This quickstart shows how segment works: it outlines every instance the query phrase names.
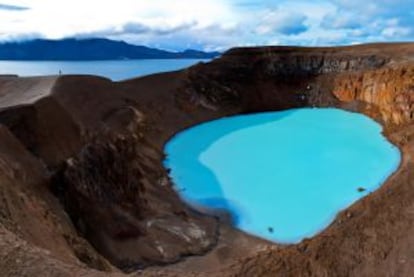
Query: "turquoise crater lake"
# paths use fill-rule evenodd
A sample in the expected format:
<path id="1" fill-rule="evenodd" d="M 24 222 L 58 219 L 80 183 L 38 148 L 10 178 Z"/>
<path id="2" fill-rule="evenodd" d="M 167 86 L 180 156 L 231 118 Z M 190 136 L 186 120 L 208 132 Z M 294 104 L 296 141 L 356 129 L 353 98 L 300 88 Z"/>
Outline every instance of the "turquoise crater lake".
<path id="1" fill-rule="evenodd" d="M 248 233 L 279 243 L 296 243 L 321 231 L 333 221 L 337 213 L 379 187 L 398 168 L 401 157 L 399 150 L 382 135 L 382 126 L 364 115 L 331 108 L 326 109 L 298 109 L 229 117 L 201 124 L 177 134 L 164 146 L 167 157 L 164 162 L 166 167 L 171 169 L 170 175 L 181 198 L 195 208 L 224 209 L 231 214 L 236 227 Z"/>

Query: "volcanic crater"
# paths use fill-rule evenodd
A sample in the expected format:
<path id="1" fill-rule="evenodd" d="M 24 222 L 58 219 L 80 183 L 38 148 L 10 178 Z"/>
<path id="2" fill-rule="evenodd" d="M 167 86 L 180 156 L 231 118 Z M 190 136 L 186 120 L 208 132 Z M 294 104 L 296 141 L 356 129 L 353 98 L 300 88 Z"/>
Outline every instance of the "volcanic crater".
<path id="1" fill-rule="evenodd" d="M 118 82 L 95 76 L 68 76 L 30 77 L 0 76 L 0 276 L 123 276 L 127 273 L 133 276 L 407 276 L 414 271 L 414 224 L 414 43 L 394 44 L 375 44 L 327 48 L 276 47 L 234 48 L 208 63 L 201 63 L 187 69 Z M 340 213 L 329 227 L 316 236 L 294 245 L 278 245 L 250 236 L 235 229 L 225 217 L 194 210 L 184 203 L 175 192 L 167 170 L 163 166 L 165 143 L 177 132 L 200 123 L 232 115 L 292 109 L 303 107 L 332 107 L 365 114 L 381 124 L 388 139 L 400 148 L 402 160 L 399 168 L 382 187 Z"/>

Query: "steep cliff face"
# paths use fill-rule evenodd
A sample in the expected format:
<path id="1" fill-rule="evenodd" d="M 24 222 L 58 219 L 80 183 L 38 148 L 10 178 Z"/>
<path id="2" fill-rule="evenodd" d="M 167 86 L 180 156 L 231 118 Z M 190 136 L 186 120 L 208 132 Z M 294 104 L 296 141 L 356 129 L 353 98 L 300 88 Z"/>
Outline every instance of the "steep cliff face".
<path id="1" fill-rule="evenodd" d="M 345 50 L 341 51 L 336 51 L 332 49 L 327 50 L 319 49 L 317 51 L 310 49 L 290 47 L 268 47 L 266 48 L 248 48 L 234 49 L 227 52 L 222 59 L 227 60 L 243 61 L 247 63 L 255 62 L 262 63 L 263 68 L 262 73 L 273 75 L 304 75 L 317 74 L 338 73 L 346 71 L 351 71 L 373 69 L 381 67 L 390 61 L 390 57 L 385 54 L 377 54 L 360 52 L 357 54 Z"/>
<path id="2" fill-rule="evenodd" d="M 345 74 L 335 77 L 333 93 L 339 100 L 344 102 L 359 101 L 367 104 L 363 112 L 374 117 L 377 112 L 379 118 L 388 125 L 401 125 L 410 123 L 414 118 L 414 66 L 409 64 L 402 65 L 374 70 Z"/>
<path id="3" fill-rule="evenodd" d="M 217 223 L 213 218 L 197 214 L 185 207 L 173 191 L 167 174 L 160 162 L 161 154 L 141 138 L 134 136 L 114 136 L 109 135 L 104 138 L 98 139 L 85 145 L 79 155 L 68 160 L 60 176 L 55 182 L 61 198 L 75 225 L 82 235 L 90 241 L 94 247 L 115 265 L 126 271 L 141 269 L 150 265 L 176 262 L 183 256 L 194 254 L 203 254 L 216 243 Z"/>
<path id="4" fill-rule="evenodd" d="M 230 106 L 241 112 L 247 112 L 259 110 L 274 110 L 305 106 L 334 106 L 347 107 L 358 106 L 356 110 L 367 114 L 385 123 L 387 127 L 406 124 L 412 121 L 414 110 L 412 105 L 413 93 L 414 67 L 412 62 L 406 62 L 414 57 L 414 51 L 409 44 L 404 44 L 394 49 L 392 45 L 383 45 L 383 48 L 362 46 L 356 47 L 311 49 L 305 48 L 272 47 L 264 48 L 239 49 L 231 50 L 220 58 L 208 64 L 195 66 L 189 70 L 186 93 L 180 94 L 177 98 L 182 101 L 214 110 Z"/>

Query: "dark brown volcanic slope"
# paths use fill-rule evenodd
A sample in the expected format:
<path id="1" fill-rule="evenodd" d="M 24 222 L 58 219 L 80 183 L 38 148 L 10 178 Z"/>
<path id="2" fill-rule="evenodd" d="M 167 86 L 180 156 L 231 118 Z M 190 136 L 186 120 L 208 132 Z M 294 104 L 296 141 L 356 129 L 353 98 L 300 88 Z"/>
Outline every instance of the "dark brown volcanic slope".
<path id="1" fill-rule="evenodd" d="M 126 271 L 138 270 L 132 276 L 409 276 L 414 270 L 414 212 L 414 160 L 414 43 L 399 44 L 377 44 L 335 48 L 270 47 L 234 49 L 208 64 L 200 64 L 183 71 L 155 75 L 117 83 L 95 76 L 70 76 L 35 78 L 0 77 L 0 276 L 77 276 L 124 275 L 116 267 Z M 387 135 L 403 150 L 404 160 L 398 172 L 379 190 L 342 212 L 331 226 L 316 237 L 293 246 L 273 246 L 233 230 L 213 217 L 197 213 L 181 202 L 173 190 L 167 172 L 162 166 L 164 142 L 178 131 L 201 122 L 228 115 L 308 106 L 324 107 L 331 106 L 365 113 L 383 124 Z M 179 261 L 187 255 L 201 255 L 173 265 L 160 266 Z"/>

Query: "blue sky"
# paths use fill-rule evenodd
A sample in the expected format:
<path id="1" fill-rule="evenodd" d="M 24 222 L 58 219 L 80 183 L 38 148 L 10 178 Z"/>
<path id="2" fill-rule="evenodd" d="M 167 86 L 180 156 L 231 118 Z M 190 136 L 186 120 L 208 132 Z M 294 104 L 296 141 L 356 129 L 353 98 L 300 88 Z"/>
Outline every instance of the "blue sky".
<path id="1" fill-rule="evenodd" d="M 0 0 L 0 41 L 21 40 L 35 38 L 45 38 L 56 39 L 66 37 L 103 37 L 172 50 L 179 50 L 190 48 L 209 50 L 222 50 L 235 46 L 270 45 L 304 45 L 308 46 L 337 45 L 384 41 L 414 41 L 414 0 L 316 0 L 312 1 L 262 0 L 205 0 L 201 1 L 191 0 L 105 0 L 99 1 L 77 0 Z"/>

